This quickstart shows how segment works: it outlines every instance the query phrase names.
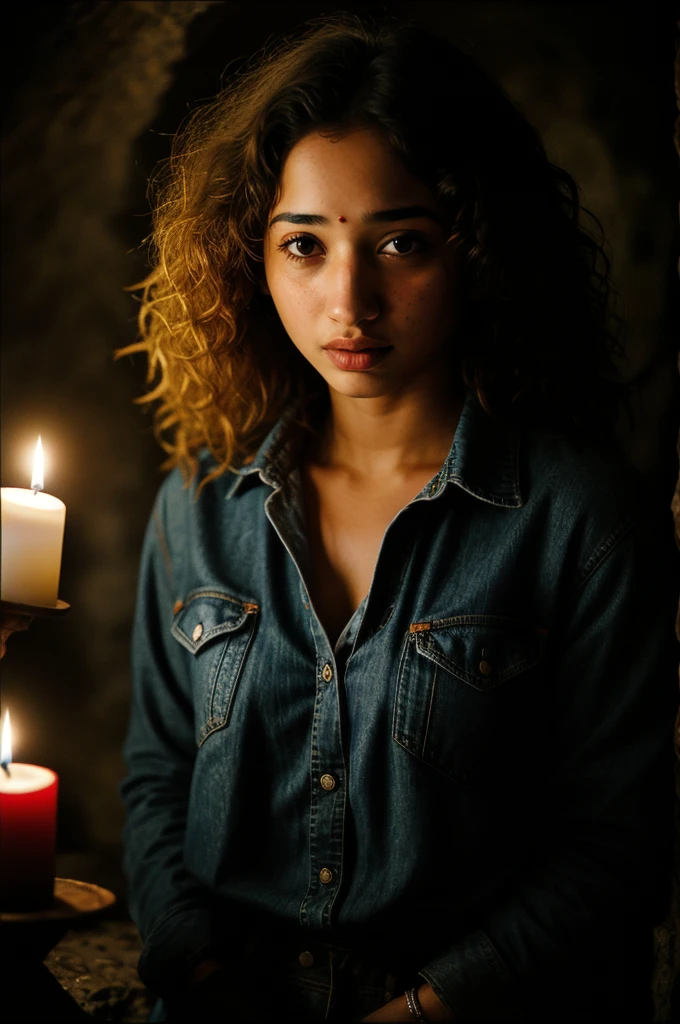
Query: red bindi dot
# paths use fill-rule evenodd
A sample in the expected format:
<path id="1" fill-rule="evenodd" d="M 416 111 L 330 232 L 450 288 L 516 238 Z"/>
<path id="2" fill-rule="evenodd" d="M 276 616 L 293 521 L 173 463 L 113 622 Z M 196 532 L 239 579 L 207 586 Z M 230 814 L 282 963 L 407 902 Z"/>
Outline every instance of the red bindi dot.
<path id="1" fill-rule="evenodd" d="M 341 222 L 346 222 L 346 218 L 343 216 L 339 216 L 338 219 Z"/>

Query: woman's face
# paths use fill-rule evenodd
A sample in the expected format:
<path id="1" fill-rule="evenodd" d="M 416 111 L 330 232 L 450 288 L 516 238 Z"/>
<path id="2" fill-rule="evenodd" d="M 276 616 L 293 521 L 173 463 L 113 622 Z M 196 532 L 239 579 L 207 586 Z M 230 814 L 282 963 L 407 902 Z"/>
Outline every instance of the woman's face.
<path id="1" fill-rule="evenodd" d="M 306 136 L 291 151 L 282 170 L 279 200 L 270 212 L 264 243 L 265 292 L 270 293 L 282 323 L 295 346 L 336 392 L 353 397 L 397 396 L 415 388 L 440 387 L 452 364 L 453 338 L 459 316 L 458 263 L 450 233 L 430 189 L 405 168 L 376 129 L 360 129 L 334 143 L 316 133 Z M 356 341 L 361 349 L 370 349 L 362 355 L 326 348 L 338 339 Z"/>

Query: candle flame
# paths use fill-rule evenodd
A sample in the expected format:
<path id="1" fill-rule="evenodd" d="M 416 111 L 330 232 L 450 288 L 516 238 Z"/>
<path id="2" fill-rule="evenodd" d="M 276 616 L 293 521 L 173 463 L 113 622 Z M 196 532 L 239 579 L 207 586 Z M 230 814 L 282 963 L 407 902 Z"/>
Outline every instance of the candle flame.
<path id="1" fill-rule="evenodd" d="M 0 743 L 0 764 L 7 765 L 11 763 L 12 759 L 11 736 L 11 732 L 9 711 L 7 710 L 4 718 Z"/>
<path id="2" fill-rule="evenodd" d="M 35 451 L 31 487 L 34 491 L 38 490 L 42 491 L 44 487 L 44 461 L 42 444 L 40 435 L 39 435 Z"/>

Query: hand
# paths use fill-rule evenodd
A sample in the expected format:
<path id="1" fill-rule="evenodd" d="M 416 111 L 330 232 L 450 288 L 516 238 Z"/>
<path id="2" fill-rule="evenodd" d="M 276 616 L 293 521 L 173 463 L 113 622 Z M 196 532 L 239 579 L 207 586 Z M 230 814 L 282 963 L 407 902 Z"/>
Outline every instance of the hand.
<path id="1" fill-rule="evenodd" d="M 184 987 L 184 991 L 187 992 L 194 988 L 210 974 L 214 971 L 222 968 L 223 964 L 214 957 L 207 957 L 198 964 L 193 970 L 186 981 Z"/>
<path id="2" fill-rule="evenodd" d="M 14 632 L 26 630 L 32 621 L 32 616 L 15 612 L 0 612 L 0 659 L 6 654 L 6 646 L 9 636 Z"/>
<path id="3" fill-rule="evenodd" d="M 239 1022 L 256 1022 L 267 1024 L 276 1019 L 269 1004 L 265 1003 L 263 993 L 246 972 L 237 977 L 217 960 L 209 958 L 201 962 L 187 981 L 187 985 L 180 995 L 171 1000 L 166 1000 L 167 1020 L 184 1024 L 202 1021 Z"/>
<path id="4" fill-rule="evenodd" d="M 429 1021 L 445 1021 L 454 1020 L 454 1016 L 438 997 L 429 983 L 424 983 L 418 990 L 418 996 L 424 1013 Z M 409 1010 L 405 995 L 402 994 L 361 1020 L 368 1022 L 392 1021 L 409 1022 L 414 1020 Z"/>

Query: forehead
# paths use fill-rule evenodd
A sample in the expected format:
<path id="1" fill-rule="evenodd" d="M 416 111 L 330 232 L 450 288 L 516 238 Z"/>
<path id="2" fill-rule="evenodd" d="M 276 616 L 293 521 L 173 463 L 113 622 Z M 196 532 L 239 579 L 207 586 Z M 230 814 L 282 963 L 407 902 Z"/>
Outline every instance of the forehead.
<path id="1" fill-rule="evenodd" d="M 284 164 L 280 179 L 280 195 L 273 212 L 284 206 L 304 212 L 312 212 L 312 203 L 341 203 L 347 208 L 343 213 L 356 211 L 379 200 L 385 205 L 404 205 L 432 199 L 432 193 L 425 184 L 407 169 L 378 129 L 362 128 L 353 131 L 341 138 L 332 139 L 315 132 L 302 138 L 291 150 Z"/>

